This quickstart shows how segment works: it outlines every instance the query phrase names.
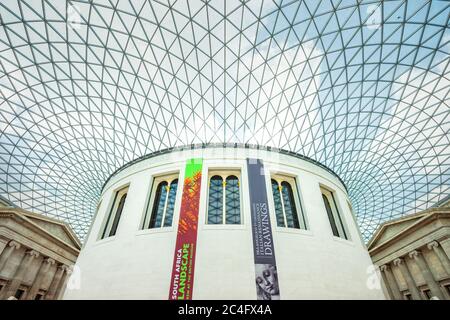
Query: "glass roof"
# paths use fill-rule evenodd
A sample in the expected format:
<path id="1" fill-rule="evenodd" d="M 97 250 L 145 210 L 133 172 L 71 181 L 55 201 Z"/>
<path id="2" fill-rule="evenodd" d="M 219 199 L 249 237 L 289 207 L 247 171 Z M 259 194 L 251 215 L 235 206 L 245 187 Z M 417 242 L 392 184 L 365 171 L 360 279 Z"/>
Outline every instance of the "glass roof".
<path id="1" fill-rule="evenodd" d="M 0 194 L 21 207 L 62 219 L 69 223 L 82 239 L 86 234 L 103 184 L 110 174 L 124 164 L 143 155 L 166 148 L 197 143 L 250 143 L 281 148 L 302 154 L 324 164 L 336 172 L 347 185 L 361 231 L 367 240 L 381 222 L 430 207 L 450 193 L 450 32 L 449 27 L 450 5 L 449 1 L 386 1 L 326 0 L 293 1 L 181 0 L 173 1 L 119 0 L 87 1 L 35 0 L 1 0 L 0 8 Z"/>

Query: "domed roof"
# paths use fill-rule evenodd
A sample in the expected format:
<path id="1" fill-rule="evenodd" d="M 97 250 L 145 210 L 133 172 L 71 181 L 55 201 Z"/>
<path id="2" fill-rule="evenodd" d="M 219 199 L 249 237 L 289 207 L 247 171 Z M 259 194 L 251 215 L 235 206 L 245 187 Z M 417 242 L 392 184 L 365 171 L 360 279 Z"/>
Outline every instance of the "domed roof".
<path id="1" fill-rule="evenodd" d="M 196 0 L 158 1 L 136 0 L 71 1 L 49 0 L 35 1 L 1 0 L 0 8 L 0 194 L 25 209 L 44 213 L 68 222 L 82 239 L 86 234 L 103 184 L 110 174 L 126 163 L 146 154 L 171 147 L 201 143 L 248 143 L 280 148 L 305 155 L 329 167 L 341 177 L 347 186 L 362 233 L 367 239 L 382 221 L 428 208 L 449 194 L 450 174 L 450 33 L 449 29 L 450 3 L 446 1 L 359 1 L 353 0 L 263 1 L 213 0 L 206 3 Z"/>

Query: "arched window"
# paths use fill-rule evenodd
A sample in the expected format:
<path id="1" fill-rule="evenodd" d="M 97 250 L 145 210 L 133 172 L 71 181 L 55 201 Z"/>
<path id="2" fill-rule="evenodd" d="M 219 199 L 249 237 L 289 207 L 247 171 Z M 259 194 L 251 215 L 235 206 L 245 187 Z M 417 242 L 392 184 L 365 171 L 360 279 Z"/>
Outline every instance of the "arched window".
<path id="1" fill-rule="evenodd" d="M 271 179 L 272 190 L 273 194 L 275 210 L 276 218 L 277 222 L 277 226 L 281 227 L 285 227 L 284 216 L 281 197 L 280 194 L 280 188 L 278 183 L 275 179 Z"/>
<path id="2" fill-rule="evenodd" d="M 348 239 L 346 231 L 343 222 L 342 218 L 339 212 L 333 192 L 327 189 L 321 187 L 322 197 L 327 214 L 329 220 L 333 235 L 337 237 L 342 237 L 340 238 Z"/>
<path id="3" fill-rule="evenodd" d="M 333 215 L 330 203 L 327 197 L 323 194 L 322 195 L 327 214 L 332 230 L 333 235 L 339 237 L 339 234 L 337 228 L 336 222 Z"/>
<path id="4" fill-rule="evenodd" d="M 207 224 L 241 224 L 240 199 L 240 186 L 238 174 L 231 174 L 228 172 L 220 172 L 220 174 L 210 174 L 209 187 Z"/>
<path id="5" fill-rule="evenodd" d="M 123 209 L 127 195 L 126 193 L 121 196 L 117 210 L 116 214 L 115 215 L 110 233 L 110 236 L 114 236 L 116 233 L 118 225 Z"/>
<path id="6" fill-rule="evenodd" d="M 278 227 L 283 227 L 299 229 L 306 229 L 306 222 L 301 207 L 297 208 L 297 202 L 300 206 L 300 202 L 293 187 L 296 186 L 295 178 L 280 176 L 274 176 L 271 180 L 271 184 L 274 203 L 276 219 Z"/>
<path id="7" fill-rule="evenodd" d="M 287 227 L 292 228 L 300 228 L 294 197 L 291 185 L 288 182 L 284 181 L 281 184 L 281 190 L 282 194 L 286 220 Z"/>
<path id="8" fill-rule="evenodd" d="M 116 192 L 107 218 L 102 232 L 101 239 L 112 236 L 116 234 L 125 203 L 128 190 L 128 186 L 117 191 Z"/>
<path id="9" fill-rule="evenodd" d="M 168 183 L 165 181 L 161 181 L 158 185 L 156 190 L 150 222 L 149 228 L 156 228 L 161 227 L 166 201 L 166 197 L 168 189 Z"/>
<path id="10" fill-rule="evenodd" d="M 169 190 L 168 199 L 167 210 L 165 216 L 164 223 L 164 227 L 167 227 L 172 225 L 172 223 L 174 211 L 176 196 L 178 185 L 178 179 L 176 179 L 171 182 Z"/>
<path id="11" fill-rule="evenodd" d="M 209 184 L 209 194 L 208 215 L 208 224 L 223 224 L 223 180 L 221 176 L 214 175 L 216 176 L 211 177 Z"/>
<path id="12" fill-rule="evenodd" d="M 145 217 L 144 216 L 143 228 L 148 228 L 152 229 L 155 228 L 168 227 L 172 226 L 178 186 L 178 180 L 177 175 L 173 174 L 172 175 L 166 176 L 156 177 L 153 183 L 154 187 L 150 196 Z"/>
<path id="13" fill-rule="evenodd" d="M 225 188 L 226 198 L 226 224 L 240 224 L 240 197 L 239 184 L 239 180 L 236 176 L 232 175 L 226 178 L 226 184 Z"/>

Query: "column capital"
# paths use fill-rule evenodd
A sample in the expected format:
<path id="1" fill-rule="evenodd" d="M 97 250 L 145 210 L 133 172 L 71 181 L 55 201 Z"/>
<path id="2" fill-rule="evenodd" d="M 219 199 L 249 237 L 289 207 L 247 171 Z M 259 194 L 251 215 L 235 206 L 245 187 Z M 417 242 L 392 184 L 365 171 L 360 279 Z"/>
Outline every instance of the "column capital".
<path id="1" fill-rule="evenodd" d="M 45 262 L 50 265 L 51 265 L 55 264 L 55 260 L 51 258 L 47 257 L 49 258 L 45 258 L 44 261 Z"/>
<path id="2" fill-rule="evenodd" d="M 30 255 L 31 257 L 38 258 L 40 255 L 40 253 L 35 250 L 29 250 L 25 252 L 27 253 L 26 254 Z"/>
<path id="3" fill-rule="evenodd" d="M 15 249 L 19 249 L 21 247 L 20 243 L 17 242 L 13 240 L 11 240 L 8 245 L 9 246 L 14 248 Z"/>
<path id="4" fill-rule="evenodd" d="M 398 258 L 393 261 L 393 262 L 395 266 L 399 266 L 400 265 L 404 262 L 403 258 Z"/>
<path id="5" fill-rule="evenodd" d="M 68 266 L 66 268 L 66 272 L 69 276 L 70 275 L 74 272 L 73 271 L 74 266 L 72 265 Z"/>
<path id="6" fill-rule="evenodd" d="M 439 243 L 437 241 L 433 241 L 429 243 L 428 242 L 427 247 L 428 249 L 433 250 L 435 248 L 439 247 Z"/>
<path id="7" fill-rule="evenodd" d="M 409 255 L 410 258 L 414 258 L 414 259 L 418 258 L 418 257 L 421 253 L 421 252 L 417 250 L 414 250 L 410 252 Z"/>
<path id="8" fill-rule="evenodd" d="M 389 266 L 386 264 L 380 266 L 380 271 L 385 272 L 389 270 Z"/>
<path id="9" fill-rule="evenodd" d="M 69 268 L 67 265 L 63 264 L 59 264 L 58 266 L 58 270 L 62 270 L 62 271 L 66 272 L 70 269 Z"/>

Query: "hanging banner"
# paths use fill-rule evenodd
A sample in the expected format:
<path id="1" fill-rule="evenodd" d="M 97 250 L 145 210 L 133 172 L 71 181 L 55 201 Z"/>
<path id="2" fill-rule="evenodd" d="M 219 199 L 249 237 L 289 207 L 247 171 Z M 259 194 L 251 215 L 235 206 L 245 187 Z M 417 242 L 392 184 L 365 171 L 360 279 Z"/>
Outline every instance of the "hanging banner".
<path id="1" fill-rule="evenodd" d="M 170 287 L 169 300 L 188 300 L 192 299 L 196 248 L 198 220 L 201 184 L 202 159 L 189 159 L 186 164 L 185 175 L 178 228 Z"/>
<path id="2" fill-rule="evenodd" d="M 272 232 L 268 205 L 267 192 L 263 164 L 260 159 L 247 159 L 248 178 L 249 184 L 253 241 L 255 270 L 255 282 L 258 300 L 280 300 L 280 293 L 277 274 L 277 270 L 274 249 Z"/>

